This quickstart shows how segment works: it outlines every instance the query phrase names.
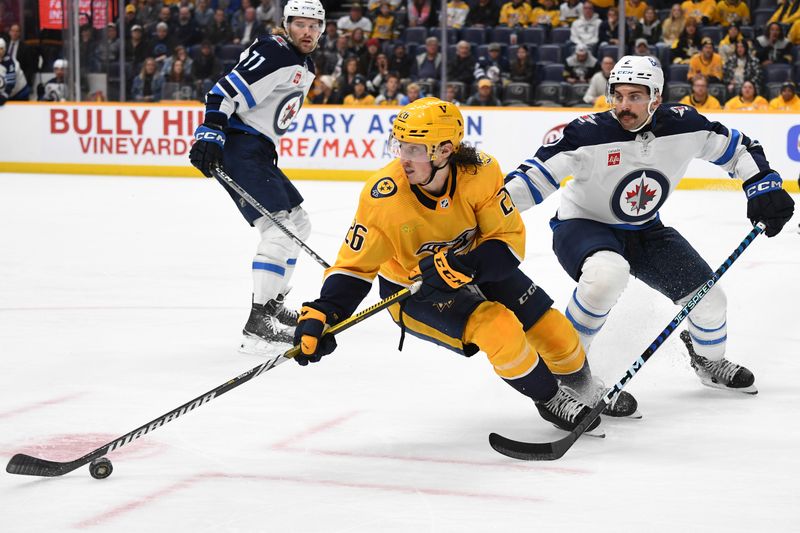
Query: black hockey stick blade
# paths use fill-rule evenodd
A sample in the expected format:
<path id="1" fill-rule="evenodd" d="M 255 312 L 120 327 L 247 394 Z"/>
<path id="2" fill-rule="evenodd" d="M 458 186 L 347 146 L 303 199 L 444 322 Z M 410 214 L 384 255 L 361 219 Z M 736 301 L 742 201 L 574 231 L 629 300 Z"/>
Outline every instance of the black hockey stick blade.
<path id="1" fill-rule="evenodd" d="M 67 463 L 55 462 L 30 456 L 22 453 L 18 453 L 13 456 L 7 465 L 6 471 L 11 474 L 28 475 L 47 477 L 54 477 L 62 475 L 73 470 L 83 463 L 78 460 L 78 465 L 73 466 L 74 461 Z"/>
<path id="2" fill-rule="evenodd" d="M 605 398 L 595 406 L 578 425 L 575 429 L 559 440 L 543 443 L 523 442 L 507 438 L 492 432 L 489 437 L 490 446 L 496 451 L 501 454 L 515 459 L 529 461 L 551 461 L 561 459 L 571 447 L 601 413 L 607 405 Z"/>

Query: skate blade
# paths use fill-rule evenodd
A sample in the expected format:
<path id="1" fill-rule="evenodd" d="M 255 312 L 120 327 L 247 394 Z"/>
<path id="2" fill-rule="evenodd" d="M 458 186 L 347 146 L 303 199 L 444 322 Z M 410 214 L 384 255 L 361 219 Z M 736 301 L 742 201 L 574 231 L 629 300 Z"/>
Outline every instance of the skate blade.
<path id="1" fill-rule="evenodd" d="M 726 391 L 746 394 L 750 395 L 754 395 L 758 394 L 758 389 L 754 384 L 748 387 L 740 388 L 734 388 L 728 387 L 713 381 L 709 379 L 705 379 L 701 377 L 700 379 L 702 384 L 707 387 Z"/>
<path id="2" fill-rule="evenodd" d="M 605 420 L 607 418 L 613 420 L 623 420 L 628 419 L 635 420 L 639 420 L 644 417 L 638 409 L 633 413 L 625 416 L 615 416 L 604 411 L 602 414 Z"/>
<path id="3" fill-rule="evenodd" d="M 243 354 L 264 357 L 269 357 L 283 354 L 292 347 L 289 343 L 269 342 L 256 337 L 244 336 L 240 344 L 238 351 Z"/>
<path id="4" fill-rule="evenodd" d="M 606 435 L 603 429 L 599 426 L 592 430 L 588 430 L 583 433 L 584 435 L 593 437 L 598 438 L 605 438 Z M 562 428 L 555 424 L 552 426 L 561 431 L 568 431 Z"/>

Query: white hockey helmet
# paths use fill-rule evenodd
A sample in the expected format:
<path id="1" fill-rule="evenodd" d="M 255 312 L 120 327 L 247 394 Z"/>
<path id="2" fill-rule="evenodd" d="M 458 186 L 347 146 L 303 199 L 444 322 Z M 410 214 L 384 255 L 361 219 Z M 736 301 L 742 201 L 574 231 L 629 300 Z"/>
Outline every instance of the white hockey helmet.
<path id="1" fill-rule="evenodd" d="M 645 86 L 649 89 L 650 97 L 648 108 L 649 117 L 651 117 L 655 110 L 653 106 L 659 96 L 663 93 L 664 79 L 664 74 L 657 60 L 651 56 L 636 56 L 628 55 L 621 58 L 613 67 L 607 83 L 606 96 L 608 103 L 613 102 L 613 88 L 615 84 L 632 84 Z M 649 118 L 642 126 L 632 131 L 637 131 L 649 122 Z"/>

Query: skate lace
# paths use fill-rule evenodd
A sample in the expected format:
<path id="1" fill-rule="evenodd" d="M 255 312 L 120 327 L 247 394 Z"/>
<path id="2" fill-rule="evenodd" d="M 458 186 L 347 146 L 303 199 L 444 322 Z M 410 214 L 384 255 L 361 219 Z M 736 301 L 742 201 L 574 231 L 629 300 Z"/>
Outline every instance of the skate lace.
<path id="1" fill-rule="evenodd" d="M 549 410 L 557 416 L 570 422 L 575 422 L 585 405 L 581 401 L 576 398 L 577 394 L 573 390 L 568 387 L 562 386 L 554 397 L 546 404 Z"/>
<path id="2" fill-rule="evenodd" d="M 276 316 L 280 321 L 285 322 L 297 322 L 299 318 L 299 311 L 294 309 L 290 309 L 283 305 L 276 311 Z"/>
<path id="3" fill-rule="evenodd" d="M 706 365 L 705 365 L 708 370 L 717 376 L 723 379 L 726 383 L 730 383 L 741 367 L 737 364 L 731 362 L 724 358 L 718 361 L 708 361 Z"/>

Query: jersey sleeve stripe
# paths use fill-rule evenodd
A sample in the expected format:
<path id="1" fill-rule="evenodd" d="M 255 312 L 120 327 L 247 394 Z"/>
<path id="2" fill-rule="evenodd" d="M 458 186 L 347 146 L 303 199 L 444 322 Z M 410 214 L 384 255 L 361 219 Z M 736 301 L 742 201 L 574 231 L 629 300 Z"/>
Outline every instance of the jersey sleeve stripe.
<path id="1" fill-rule="evenodd" d="M 220 86 L 219 82 L 213 86 L 210 92 L 223 98 L 227 97 L 227 94 L 225 94 Z"/>
<path id="2" fill-rule="evenodd" d="M 236 90 L 226 78 L 221 78 L 217 85 L 231 98 L 237 97 L 238 93 Z"/>
<path id="3" fill-rule="evenodd" d="M 534 159 L 529 159 L 524 161 L 533 165 L 537 167 L 545 178 L 546 178 L 555 189 L 559 189 L 560 185 L 546 169 L 543 165 Z"/>
<path id="4" fill-rule="evenodd" d="M 256 102 L 251 92 L 248 88 L 244 81 L 239 78 L 235 71 L 231 71 L 231 73 L 227 77 L 231 83 L 238 88 L 242 95 L 244 97 L 248 107 L 249 108 L 255 107 Z"/>
<path id="5" fill-rule="evenodd" d="M 535 204 L 539 204 L 543 201 L 543 197 L 540 191 L 536 187 L 527 175 L 519 170 L 514 170 L 506 177 L 505 182 L 507 183 L 515 178 L 520 178 L 524 182 L 531 194 L 533 198 Z"/>
<path id="6" fill-rule="evenodd" d="M 255 262 L 255 260 L 252 264 L 252 270 L 262 270 L 275 273 L 281 276 L 284 276 L 286 272 L 285 268 L 279 265 L 273 263 Z"/>
<path id="7" fill-rule="evenodd" d="M 729 143 L 725 151 L 721 157 L 714 161 L 712 161 L 712 164 L 723 165 L 729 162 L 733 157 L 737 146 L 738 146 L 741 135 L 739 131 L 735 129 L 732 129 Z"/>

